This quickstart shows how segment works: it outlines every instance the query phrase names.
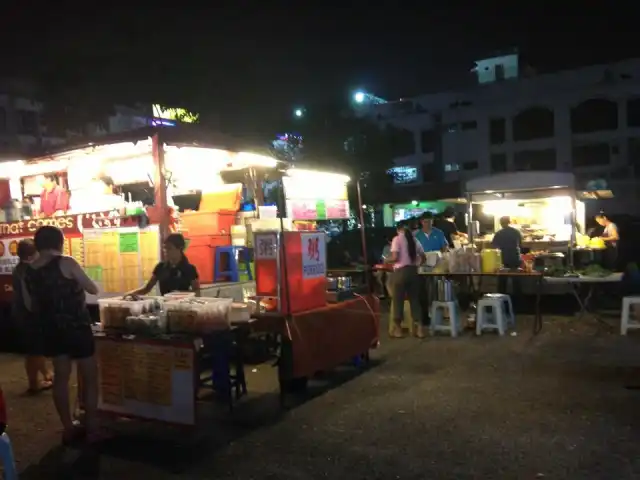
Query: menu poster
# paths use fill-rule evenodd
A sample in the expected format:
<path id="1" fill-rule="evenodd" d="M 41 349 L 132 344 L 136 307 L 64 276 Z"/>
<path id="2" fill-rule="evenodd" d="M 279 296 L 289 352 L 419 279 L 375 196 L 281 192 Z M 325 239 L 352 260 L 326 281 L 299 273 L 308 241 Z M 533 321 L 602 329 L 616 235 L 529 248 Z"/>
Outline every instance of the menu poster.
<path id="1" fill-rule="evenodd" d="M 89 229 L 84 231 L 84 248 L 83 253 L 85 270 L 91 279 L 100 285 L 102 292 L 110 294 L 125 293 L 139 287 L 151 276 L 153 269 L 160 259 L 159 232 L 157 226 L 152 226 L 140 231 L 137 227 L 126 227 L 111 229 Z"/>
<path id="2" fill-rule="evenodd" d="M 162 421 L 174 424 L 195 425 L 195 395 L 194 350 L 192 346 L 184 344 L 173 344 L 169 342 L 137 342 L 133 340 L 116 340 L 105 337 L 96 337 L 99 372 L 99 410 L 122 415 Z"/>
<path id="3" fill-rule="evenodd" d="M 349 205 L 347 200 L 287 200 L 287 211 L 288 217 L 294 220 L 314 220 L 349 219 Z"/>

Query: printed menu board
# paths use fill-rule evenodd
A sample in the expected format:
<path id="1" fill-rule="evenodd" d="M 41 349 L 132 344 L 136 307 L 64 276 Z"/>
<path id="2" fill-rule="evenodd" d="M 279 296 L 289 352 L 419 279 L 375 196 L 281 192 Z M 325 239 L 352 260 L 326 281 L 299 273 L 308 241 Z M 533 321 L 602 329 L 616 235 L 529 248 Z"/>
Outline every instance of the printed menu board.
<path id="1" fill-rule="evenodd" d="M 83 254 L 85 271 L 101 288 L 103 293 L 125 293 L 139 287 L 150 278 L 154 268 L 160 259 L 159 231 L 156 225 L 143 230 L 133 227 L 127 227 L 112 229 L 90 229 L 84 231 Z"/>
<path id="2" fill-rule="evenodd" d="M 105 337 L 96 337 L 99 369 L 99 409 L 123 415 L 158 420 L 176 424 L 195 425 L 195 397 L 194 350 L 193 345 L 182 343 L 178 344 L 167 341 L 150 341 L 118 340 Z"/>

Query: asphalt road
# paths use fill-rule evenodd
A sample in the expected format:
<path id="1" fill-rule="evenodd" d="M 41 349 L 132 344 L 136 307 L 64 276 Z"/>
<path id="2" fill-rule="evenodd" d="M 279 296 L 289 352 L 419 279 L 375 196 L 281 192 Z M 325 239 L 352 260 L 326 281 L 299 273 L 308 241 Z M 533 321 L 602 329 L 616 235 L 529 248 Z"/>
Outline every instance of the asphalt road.
<path id="1" fill-rule="evenodd" d="M 205 403 L 199 436 L 134 422 L 114 425 L 118 436 L 102 445 L 97 454 L 66 452 L 54 447 L 58 439 L 57 425 L 48 394 L 39 399 L 20 396 L 23 386 L 18 358 L 0 356 L 0 379 L 11 406 L 11 430 L 24 479 L 73 478 L 73 473 L 94 468 L 102 479 L 142 478 L 221 479 L 312 479 L 335 478 L 366 479 L 640 479 L 640 393 L 624 387 L 640 380 L 639 336 L 621 337 L 591 320 L 547 318 L 544 332 L 532 339 L 529 324 L 519 317 L 519 335 L 500 338 L 494 336 L 386 341 L 373 356 L 373 364 L 365 371 L 343 368 L 312 384 L 309 398 L 285 412 L 280 411 L 275 394 L 275 374 L 268 365 L 248 372 L 251 395 L 240 404 L 232 416 Z"/>

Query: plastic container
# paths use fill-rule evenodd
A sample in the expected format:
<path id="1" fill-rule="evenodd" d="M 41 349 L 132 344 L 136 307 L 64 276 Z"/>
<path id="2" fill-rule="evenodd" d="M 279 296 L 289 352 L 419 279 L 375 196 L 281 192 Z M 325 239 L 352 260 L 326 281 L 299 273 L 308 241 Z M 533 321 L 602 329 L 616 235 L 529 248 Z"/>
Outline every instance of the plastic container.
<path id="1" fill-rule="evenodd" d="M 484 249 L 481 251 L 482 265 L 482 273 L 494 273 L 498 271 L 502 266 L 502 261 L 501 254 L 500 250 L 494 249 Z"/>
<path id="2" fill-rule="evenodd" d="M 187 299 L 168 301 L 164 304 L 167 316 L 168 330 L 172 333 L 180 333 L 200 335 L 209 333 L 213 331 L 230 329 L 229 311 L 234 300 L 225 298 L 191 298 Z"/>
<path id="3" fill-rule="evenodd" d="M 136 300 L 123 300 L 121 297 L 101 299 L 98 300 L 100 319 L 100 323 L 104 329 L 124 329 L 127 325 L 127 317 L 134 316 L 138 316 L 155 312 L 159 310 L 160 304 L 156 299 L 144 297 Z"/>

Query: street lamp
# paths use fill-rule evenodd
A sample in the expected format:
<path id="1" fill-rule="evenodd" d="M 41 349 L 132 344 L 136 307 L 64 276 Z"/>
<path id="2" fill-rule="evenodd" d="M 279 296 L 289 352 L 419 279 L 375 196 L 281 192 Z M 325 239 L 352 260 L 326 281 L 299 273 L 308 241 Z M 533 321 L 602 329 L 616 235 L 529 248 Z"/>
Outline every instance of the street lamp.
<path id="1" fill-rule="evenodd" d="M 303 109 L 299 108 L 298 108 L 294 110 L 294 113 L 295 117 L 299 118 L 303 117 L 304 113 Z"/>
<path id="2" fill-rule="evenodd" d="M 365 93 L 360 91 L 359 91 L 355 93 L 353 97 L 355 102 L 360 104 L 363 103 L 366 97 Z"/>

